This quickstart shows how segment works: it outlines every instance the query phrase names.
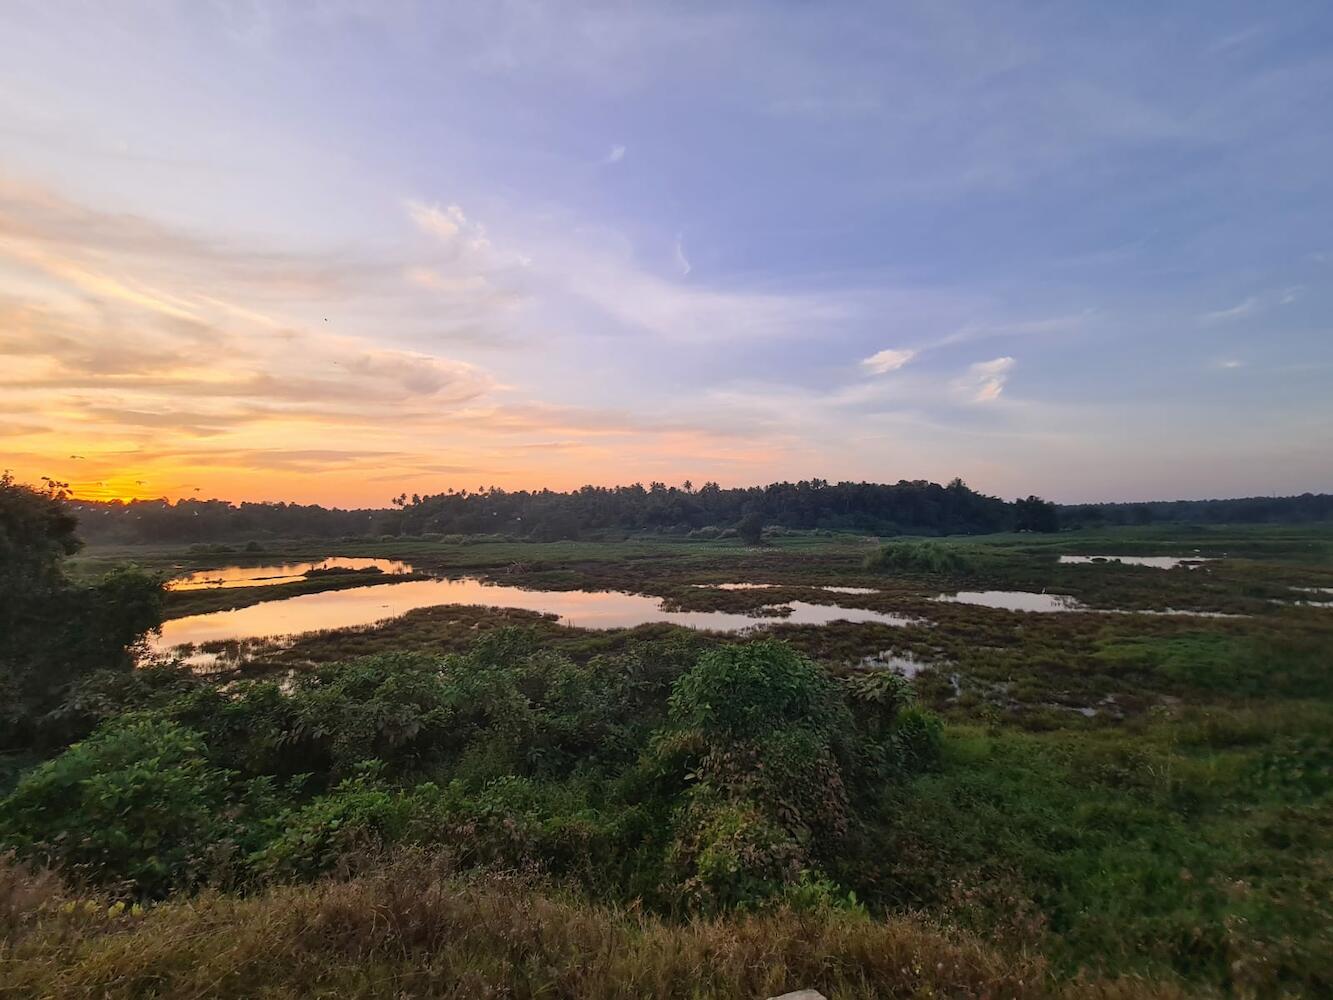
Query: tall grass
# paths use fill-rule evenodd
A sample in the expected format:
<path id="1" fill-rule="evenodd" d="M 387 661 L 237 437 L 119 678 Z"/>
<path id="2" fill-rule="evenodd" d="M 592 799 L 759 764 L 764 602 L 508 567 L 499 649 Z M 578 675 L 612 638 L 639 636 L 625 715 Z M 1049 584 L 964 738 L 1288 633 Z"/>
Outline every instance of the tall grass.
<path id="1" fill-rule="evenodd" d="M 77 900 L 48 875 L 32 874 L 0 861 L 0 901 L 13 899 L 20 916 L 0 923 L 0 997 L 201 998 L 265 997 L 271 1000 L 316 996 L 347 998 L 486 997 L 555 1000 L 597 998 L 760 998 L 799 988 L 816 988 L 833 1000 L 917 997 L 986 998 L 993 1000 L 1184 997 L 1177 987 L 1134 979 L 1054 984 L 1039 955 L 1000 952 L 970 937 L 948 934 L 909 919 L 875 922 L 853 912 L 821 910 L 800 915 L 789 910 L 674 925 L 629 909 L 580 904 L 514 876 L 462 881 L 441 857 L 418 853 L 372 863 L 367 874 L 271 890 L 250 898 L 214 894 L 158 905 L 140 916 L 97 899 Z"/>

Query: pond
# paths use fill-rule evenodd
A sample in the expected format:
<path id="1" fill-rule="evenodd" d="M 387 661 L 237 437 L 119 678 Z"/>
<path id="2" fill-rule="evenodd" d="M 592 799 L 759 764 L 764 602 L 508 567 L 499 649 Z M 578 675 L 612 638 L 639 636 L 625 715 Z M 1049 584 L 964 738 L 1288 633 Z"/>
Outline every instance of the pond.
<path id="1" fill-rule="evenodd" d="M 1060 564 L 1103 564 L 1113 562 L 1164 569 L 1171 569 L 1179 566 L 1194 569 L 1214 559 L 1207 557 L 1140 556 L 1101 555 L 1062 555 L 1059 559 Z"/>
<path id="2" fill-rule="evenodd" d="M 1072 597 L 1064 595 L 1011 591 L 988 590 L 976 592 L 961 591 L 952 595 L 942 594 L 935 599 L 942 602 L 970 604 L 1021 612 L 1057 612 L 1087 610 L 1086 606 Z"/>
<path id="3" fill-rule="evenodd" d="M 760 609 L 759 616 L 720 611 L 665 611 L 659 598 L 617 591 L 541 591 L 488 583 L 472 578 L 409 581 L 303 595 L 233 609 L 167 620 L 152 649 L 160 654 L 175 646 L 227 640 L 242 640 L 372 624 L 418 608 L 452 604 L 517 608 L 555 616 L 561 624 L 592 629 L 626 628 L 648 623 L 665 622 L 696 628 L 730 632 L 768 627 L 774 624 L 823 625 L 834 621 L 873 622 L 894 626 L 910 625 L 916 620 L 888 613 L 795 601 Z"/>
<path id="4" fill-rule="evenodd" d="M 975 605 L 1020 612 L 1084 612 L 1104 614 L 1166 616 L 1182 616 L 1212 618 L 1237 618 L 1246 616 L 1221 612 L 1170 608 L 1154 609 L 1092 608 L 1069 595 L 1008 591 L 990 590 L 975 592 L 960 592 L 953 594 L 942 594 L 934 599 L 941 602 Z"/>
<path id="5" fill-rule="evenodd" d="M 167 589 L 182 591 L 278 585 L 302 580 L 308 572 L 339 569 L 355 571 L 378 570 L 385 574 L 408 574 L 414 571 L 410 564 L 400 561 L 377 558 L 331 557 L 320 561 L 251 566 L 230 566 L 193 572 L 172 579 L 167 585 Z"/>

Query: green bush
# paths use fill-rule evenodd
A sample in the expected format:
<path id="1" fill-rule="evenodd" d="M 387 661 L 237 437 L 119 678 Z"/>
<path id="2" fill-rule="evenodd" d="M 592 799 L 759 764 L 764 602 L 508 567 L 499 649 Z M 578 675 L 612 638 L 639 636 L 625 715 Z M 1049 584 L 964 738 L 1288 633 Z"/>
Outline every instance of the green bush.
<path id="1" fill-rule="evenodd" d="M 720 647 L 702 654 L 696 665 L 677 682 L 670 697 L 671 717 L 678 725 L 699 729 L 709 739 L 741 739 L 762 734 L 775 727 L 806 724 L 829 725 L 835 694 L 832 680 L 806 657 L 782 642 L 770 639 L 749 644 Z"/>
<path id="2" fill-rule="evenodd" d="M 217 864 L 226 845 L 235 843 L 239 827 L 227 817 L 233 774 L 209 765 L 200 735 L 170 722 L 131 717 L 111 724 L 29 773 L 0 805 L 0 838 L 30 858 L 70 867 L 100 882 L 130 881 L 141 893 L 160 894 L 171 888 L 201 881 L 210 865 Z"/>
<path id="3" fill-rule="evenodd" d="M 537 646 L 531 632 L 509 629 L 487 633 L 462 655 L 388 654 L 302 671 L 284 680 L 239 680 L 223 686 L 168 669 L 91 677 L 76 687 L 58 717 L 70 729 L 102 724 L 93 737 L 33 772 L 4 805 L 2 835 L 29 856 L 73 866 L 98 883 L 128 882 L 152 896 L 220 879 L 309 879 L 357 853 L 406 844 L 445 850 L 464 866 L 545 871 L 614 897 L 708 910 L 789 898 L 803 882 L 821 885 L 855 822 L 847 786 L 915 768 L 928 755 L 939 724 L 912 713 L 896 677 L 838 682 L 779 640 L 710 648 L 696 636 L 654 641 L 579 663 Z"/>
<path id="4" fill-rule="evenodd" d="M 757 904 L 776 897 L 799 882 L 807 861 L 805 852 L 788 831 L 752 801 L 735 802 L 716 797 L 697 796 L 682 812 L 677 822 L 677 833 L 668 860 L 680 879 L 679 892 L 690 908 L 708 912 Z"/>
<path id="5" fill-rule="evenodd" d="M 897 572 L 921 574 L 959 575 L 974 573 L 978 567 L 978 557 L 950 543 L 921 541 L 899 541 L 886 544 L 865 558 L 864 565 L 865 570 L 876 572 Z"/>
<path id="6" fill-rule="evenodd" d="M 333 791 L 283 815 L 280 820 L 281 833 L 254 856 L 253 863 L 257 872 L 282 879 L 308 879 L 329 870 L 341 859 L 355 853 L 369 851 L 408 840 L 411 827 L 421 819 L 438 792 L 434 785 L 424 785 L 411 794 L 376 784 L 374 768 L 368 768 L 364 772 L 339 784 Z"/>

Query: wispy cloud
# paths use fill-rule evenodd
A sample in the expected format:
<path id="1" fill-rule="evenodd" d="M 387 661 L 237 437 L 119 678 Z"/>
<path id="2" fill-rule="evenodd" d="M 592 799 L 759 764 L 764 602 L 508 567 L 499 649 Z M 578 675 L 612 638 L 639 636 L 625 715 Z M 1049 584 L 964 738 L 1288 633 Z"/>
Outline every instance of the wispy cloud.
<path id="1" fill-rule="evenodd" d="M 1258 297 L 1251 296 L 1233 306 L 1201 314 L 1198 321 L 1204 325 L 1213 325 L 1238 320 L 1256 313 L 1261 305 Z"/>
<path id="2" fill-rule="evenodd" d="M 869 373 L 882 374 L 898 370 L 914 358 L 917 352 L 909 349 L 898 349 L 889 348 L 880 351 L 862 360 L 861 364 Z"/>
<path id="3" fill-rule="evenodd" d="M 627 146 L 618 144 L 612 146 L 606 155 L 603 157 L 602 162 L 607 165 L 618 164 L 624 160 L 627 152 Z"/>
<path id="4" fill-rule="evenodd" d="M 955 386 L 975 403 L 986 403 L 995 401 L 1001 396 L 1009 376 L 1016 363 L 1014 358 L 1006 356 L 972 364 L 965 375 L 956 381 Z"/>
<path id="5" fill-rule="evenodd" d="M 693 269 L 692 265 L 685 252 L 683 235 L 678 235 L 674 245 L 674 256 L 677 268 L 682 276 L 688 276 Z"/>

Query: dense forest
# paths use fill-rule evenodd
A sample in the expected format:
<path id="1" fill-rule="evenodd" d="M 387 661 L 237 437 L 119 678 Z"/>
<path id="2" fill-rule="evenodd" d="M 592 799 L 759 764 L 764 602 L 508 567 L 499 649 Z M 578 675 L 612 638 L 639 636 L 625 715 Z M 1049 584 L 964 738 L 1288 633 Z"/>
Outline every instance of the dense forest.
<path id="1" fill-rule="evenodd" d="M 1298 523 L 1333 519 L 1333 494 L 1307 494 L 1295 497 L 1095 504 L 1057 506 L 1034 496 L 1010 502 L 974 491 L 957 478 L 946 486 L 919 480 L 884 484 L 811 480 L 745 488 L 722 488 L 717 484 L 669 486 L 659 482 L 611 487 L 586 486 L 574 491 L 507 491 L 497 487 L 393 498 L 392 506 L 378 509 L 346 509 L 284 503 L 231 503 L 219 500 L 70 501 L 83 538 L 94 544 L 230 542 L 272 538 L 402 535 L 496 535 L 538 541 L 570 539 L 615 539 L 642 532 L 712 537 L 735 530 L 756 532 L 764 526 L 800 530 L 856 531 L 881 535 L 945 535 L 1159 523 Z"/>

